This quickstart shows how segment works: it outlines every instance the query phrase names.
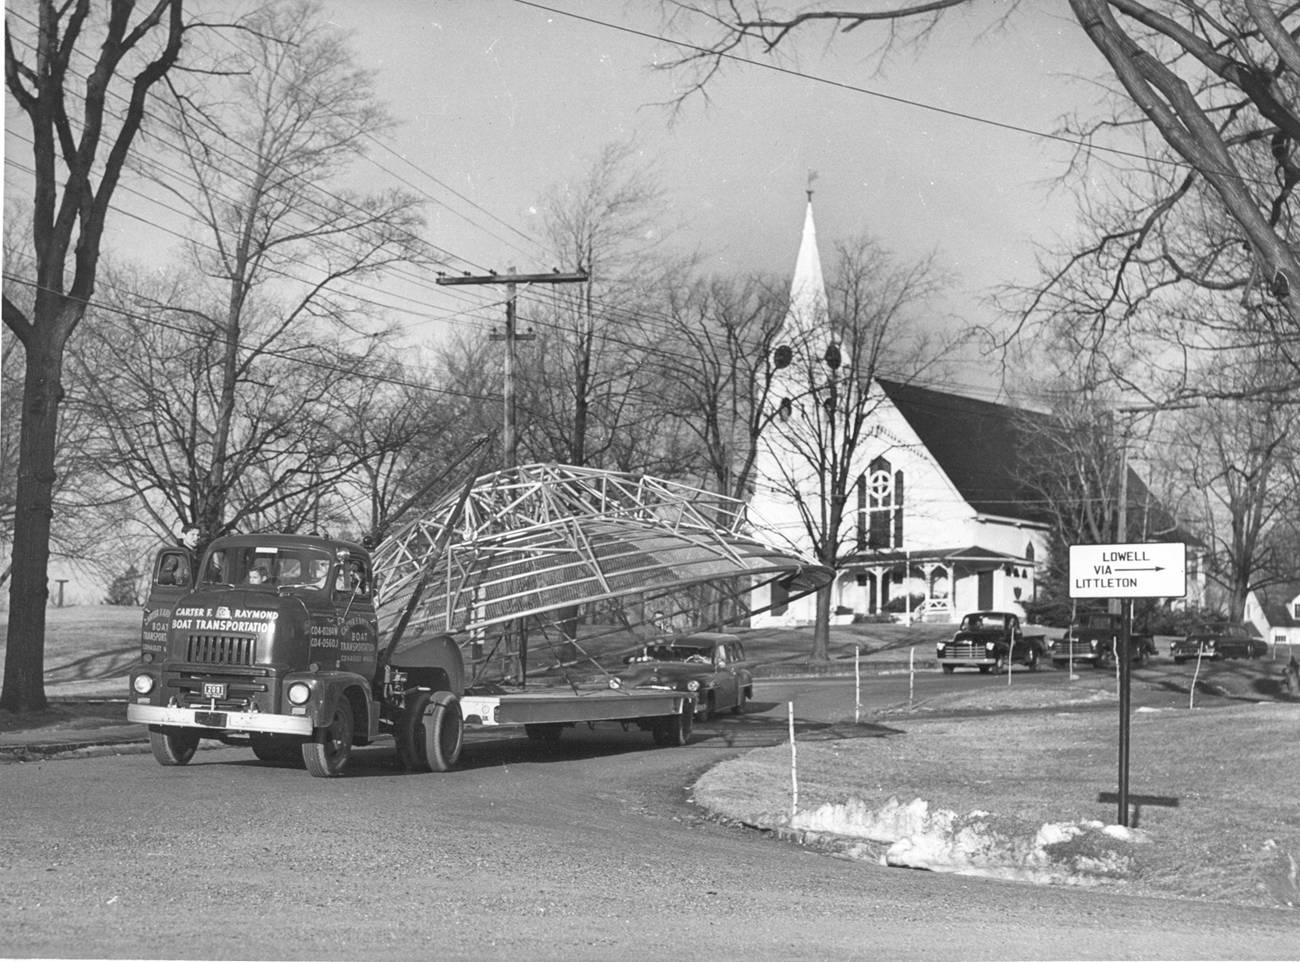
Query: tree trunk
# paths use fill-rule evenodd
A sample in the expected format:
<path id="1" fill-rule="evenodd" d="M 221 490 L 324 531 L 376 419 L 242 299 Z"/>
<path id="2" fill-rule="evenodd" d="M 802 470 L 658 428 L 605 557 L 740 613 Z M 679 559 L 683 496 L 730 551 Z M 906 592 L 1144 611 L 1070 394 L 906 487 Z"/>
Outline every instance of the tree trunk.
<path id="1" fill-rule="evenodd" d="M 28 344 L 20 440 L 9 613 L 3 686 L 0 690 L 0 709 L 16 712 L 42 711 L 49 706 L 44 688 L 44 645 L 48 583 L 49 541 L 53 511 L 52 498 L 55 476 L 55 454 L 58 409 L 62 399 L 62 349 L 37 336 Z"/>
<path id="2" fill-rule="evenodd" d="M 813 645 L 810 657 L 811 662 L 824 662 L 829 661 L 829 638 L 830 616 L 834 582 L 817 591 L 816 615 L 814 628 Z"/>

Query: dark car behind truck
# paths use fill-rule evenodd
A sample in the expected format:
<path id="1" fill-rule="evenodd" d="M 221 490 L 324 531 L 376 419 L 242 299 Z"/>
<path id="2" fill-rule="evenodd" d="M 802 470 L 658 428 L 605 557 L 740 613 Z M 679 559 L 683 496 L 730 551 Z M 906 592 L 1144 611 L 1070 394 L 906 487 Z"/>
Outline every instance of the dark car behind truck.
<path id="1" fill-rule="evenodd" d="M 1022 629 L 1019 616 L 1012 612 L 990 611 L 976 611 L 965 615 L 952 639 L 938 642 L 936 648 L 937 659 L 944 672 L 949 673 L 962 666 L 976 667 L 983 673 L 1006 670 L 1008 663 L 1022 664 L 1032 670 L 1037 670 L 1044 652 L 1044 638 L 1040 635 L 1026 635 Z"/>
<path id="2" fill-rule="evenodd" d="M 1090 612 L 1079 616 L 1060 639 L 1053 640 L 1049 645 L 1050 656 L 1054 664 L 1089 663 L 1098 668 L 1110 668 L 1115 665 L 1123 630 L 1122 615 L 1103 612 Z M 1153 637 L 1148 633 L 1131 631 L 1129 646 L 1131 663 L 1145 667 L 1157 651 Z"/>

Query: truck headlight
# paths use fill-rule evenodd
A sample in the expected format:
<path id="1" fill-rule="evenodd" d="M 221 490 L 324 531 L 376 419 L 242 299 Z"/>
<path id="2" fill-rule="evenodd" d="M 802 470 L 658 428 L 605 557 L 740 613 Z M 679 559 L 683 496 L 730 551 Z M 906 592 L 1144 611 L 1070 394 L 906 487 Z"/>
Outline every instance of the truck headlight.
<path id="1" fill-rule="evenodd" d="M 995 642 L 987 642 L 985 646 L 987 652 L 993 652 L 995 648 Z"/>
<path id="2" fill-rule="evenodd" d="M 132 688 L 137 694 L 146 695 L 152 691 L 155 685 L 155 681 L 152 676 L 145 674 L 137 674 L 132 680 Z"/>
<path id="3" fill-rule="evenodd" d="M 622 681 L 616 677 L 611 677 L 608 681 L 608 688 L 616 690 L 622 688 Z"/>
<path id="4" fill-rule="evenodd" d="M 687 682 L 686 687 L 687 690 L 693 692 L 698 691 L 700 687 L 700 682 L 696 679 L 692 679 Z"/>
<path id="5" fill-rule="evenodd" d="M 311 687 L 305 683 L 299 682 L 295 682 L 289 686 L 287 693 L 287 697 L 290 703 L 297 705 L 302 705 L 309 701 L 311 696 Z"/>

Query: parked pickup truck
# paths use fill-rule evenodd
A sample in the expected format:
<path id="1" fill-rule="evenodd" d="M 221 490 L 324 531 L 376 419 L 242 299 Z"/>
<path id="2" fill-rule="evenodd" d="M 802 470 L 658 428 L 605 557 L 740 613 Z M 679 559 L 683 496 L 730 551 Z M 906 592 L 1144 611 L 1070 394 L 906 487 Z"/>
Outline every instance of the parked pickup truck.
<path id="1" fill-rule="evenodd" d="M 1112 668 L 1115 663 L 1117 650 L 1122 632 L 1122 616 L 1117 614 L 1094 612 L 1079 615 L 1062 638 L 1052 641 L 1049 645 L 1050 656 L 1054 664 L 1089 662 L 1098 668 Z M 1151 656 L 1158 653 L 1153 638 L 1150 634 L 1130 633 L 1130 655 L 1132 663 L 1142 666 L 1147 665 Z"/>
<path id="2" fill-rule="evenodd" d="M 1044 638 L 1040 635 L 1025 635 L 1022 630 L 1019 616 L 1015 613 L 994 611 L 978 611 L 965 614 L 952 640 L 937 642 L 937 657 L 944 673 L 950 673 L 960 666 L 975 666 L 983 673 L 1006 670 L 1008 662 L 1021 664 L 1036 671 L 1045 652 Z"/>

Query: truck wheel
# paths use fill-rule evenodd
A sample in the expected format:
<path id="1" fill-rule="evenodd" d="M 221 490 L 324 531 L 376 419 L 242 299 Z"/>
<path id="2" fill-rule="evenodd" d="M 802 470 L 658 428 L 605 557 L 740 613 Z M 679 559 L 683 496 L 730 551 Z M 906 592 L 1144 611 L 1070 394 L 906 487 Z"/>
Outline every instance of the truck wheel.
<path id="1" fill-rule="evenodd" d="M 750 697 L 748 688 L 741 687 L 738 692 L 738 700 L 736 705 L 732 709 L 732 713 L 738 715 L 744 713 L 747 700 Z"/>
<path id="2" fill-rule="evenodd" d="M 943 673 L 948 674 L 952 674 L 955 670 L 955 666 L 950 664 L 945 664 L 941 666 Z"/>
<path id="3" fill-rule="evenodd" d="M 1142 648 L 1139 654 L 1137 661 L 1138 666 L 1144 668 L 1148 666 L 1150 659 L 1150 655 L 1148 649 Z"/>
<path id="4" fill-rule="evenodd" d="M 410 697 L 399 721 L 396 736 L 399 755 L 405 768 L 412 772 L 444 772 L 453 767 L 460 755 L 463 739 L 463 721 L 458 698 L 451 692 L 432 692 L 425 690 L 416 693 Z"/>
<path id="5" fill-rule="evenodd" d="M 1028 653 L 1024 663 L 1029 670 L 1036 671 L 1040 668 L 1040 658 L 1039 651 L 1035 648 L 1031 648 Z"/>
<path id="6" fill-rule="evenodd" d="M 298 739 L 288 736 L 259 733 L 250 733 L 250 742 L 253 753 L 261 761 L 274 764 L 289 765 L 301 763 L 301 743 Z"/>
<path id="7" fill-rule="evenodd" d="M 188 764 L 196 752 L 200 739 L 199 731 L 195 729 L 150 726 L 149 731 L 150 747 L 155 758 L 161 766 L 182 766 Z"/>
<path id="8" fill-rule="evenodd" d="M 444 772 L 453 768 L 460 756 L 463 744 L 463 718 L 458 699 L 452 692 L 443 691 L 434 693 L 431 697 L 432 705 L 424 717 L 424 752 L 430 770 L 434 772 Z"/>
<path id="9" fill-rule="evenodd" d="M 303 761 L 310 775 L 314 777 L 335 777 L 341 773 L 351 755 L 354 732 L 354 720 L 351 707 L 346 698 L 340 696 L 329 725 L 314 731 L 311 740 L 304 742 L 301 747 Z"/>
<path id="10" fill-rule="evenodd" d="M 653 730 L 653 736 L 656 745 L 665 746 L 683 746 L 689 742 L 693 728 L 694 712 L 688 701 L 679 713 L 659 718 Z"/>

